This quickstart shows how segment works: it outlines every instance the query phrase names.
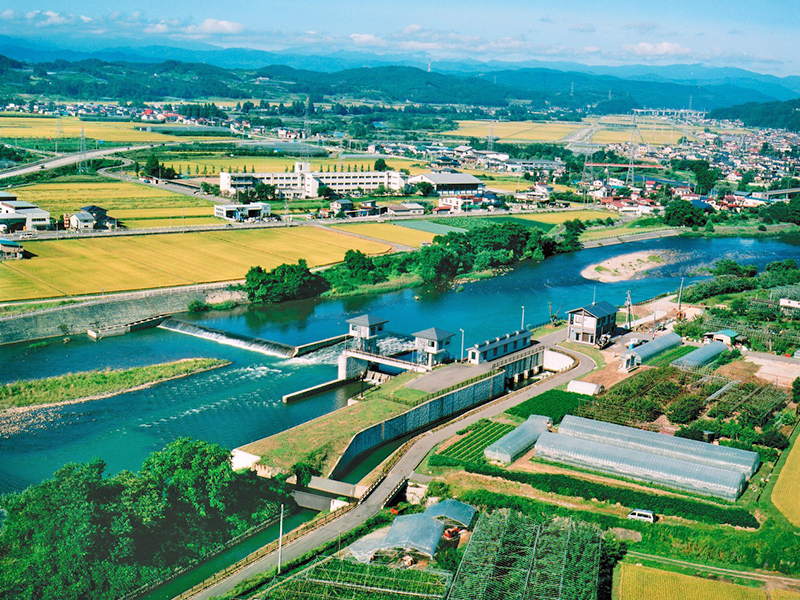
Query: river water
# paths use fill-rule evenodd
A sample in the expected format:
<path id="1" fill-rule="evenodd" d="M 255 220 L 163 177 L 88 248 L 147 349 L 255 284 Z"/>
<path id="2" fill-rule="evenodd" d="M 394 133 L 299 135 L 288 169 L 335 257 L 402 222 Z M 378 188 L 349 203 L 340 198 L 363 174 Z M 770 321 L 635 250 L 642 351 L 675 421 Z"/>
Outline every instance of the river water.
<path id="1" fill-rule="evenodd" d="M 120 368 L 192 357 L 217 357 L 233 361 L 228 367 L 157 385 L 153 388 L 81 404 L 46 408 L 0 418 L 0 492 L 15 491 L 47 478 L 67 462 L 78 462 L 101 456 L 112 472 L 138 469 L 147 454 L 182 436 L 192 436 L 232 448 L 283 430 L 345 405 L 349 390 L 339 390 L 284 406 L 282 395 L 335 378 L 335 352 L 325 350 L 299 359 L 277 358 L 170 331 L 155 329 L 95 342 L 80 337 L 65 345 L 59 340 L 35 349 L 26 343 L 0 347 L 0 382 L 43 377 L 107 367 Z M 800 241 L 792 239 L 736 239 L 670 238 L 587 250 L 551 258 L 538 264 L 523 264 L 501 277 L 465 284 L 462 290 L 406 290 L 375 296 L 295 302 L 268 308 L 245 307 L 233 311 L 186 318 L 213 328 L 295 345 L 346 333 L 346 319 L 368 311 L 388 319 L 387 329 L 409 334 L 434 325 L 457 333 L 453 346 L 460 351 L 460 328 L 464 330 L 465 346 L 519 328 L 525 306 L 525 324 L 537 324 L 549 318 L 548 303 L 563 316 L 568 309 L 591 302 L 593 297 L 621 305 L 629 289 L 634 303 L 676 289 L 682 276 L 689 282 L 696 279 L 699 270 L 724 257 L 764 266 L 767 262 L 792 258 L 800 261 Z M 585 279 L 579 274 L 584 267 L 617 255 L 638 251 L 670 254 L 676 262 L 650 270 L 648 277 L 604 285 Z"/>

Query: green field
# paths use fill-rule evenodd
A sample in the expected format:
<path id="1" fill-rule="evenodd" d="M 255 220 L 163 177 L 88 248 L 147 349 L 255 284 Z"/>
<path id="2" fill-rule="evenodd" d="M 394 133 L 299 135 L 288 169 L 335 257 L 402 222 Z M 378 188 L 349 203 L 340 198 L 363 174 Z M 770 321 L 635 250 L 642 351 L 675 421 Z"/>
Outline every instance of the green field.
<path id="1" fill-rule="evenodd" d="M 549 416 L 553 419 L 554 425 L 560 423 L 564 416 L 572 413 L 586 396 L 579 394 L 558 390 L 550 390 L 533 397 L 512 408 L 508 409 L 506 413 L 524 420 L 533 415 Z"/>
<path id="2" fill-rule="evenodd" d="M 707 600 L 714 599 L 737 600 L 767 600 L 767 595 L 764 589 L 750 587 L 681 574 L 628 563 L 624 563 L 620 566 L 619 587 L 619 600 Z"/>
<path id="3" fill-rule="evenodd" d="M 242 279 L 250 267 L 258 265 L 268 269 L 303 258 L 313 267 L 341 261 L 347 249 L 357 249 L 369 254 L 377 254 L 390 251 L 387 245 L 312 227 L 201 232 L 147 236 L 128 236 L 27 242 L 23 245 L 33 258 L 19 261 L 4 261 L 0 266 L 0 300 L 21 300 L 184 285 L 196 283 Z"/>
<path id="4" fill-rule="evenodd" d="M 616 216 L 608 211 L 588 209 L 590 210 L 576 210 L 554 211 L 520 215 L 515 218 L 534 220 L 541 223 L 554 224 L 561 224 L 569 220 L 577 219 L 584 221 L 598 219 L 606 219 L 610 216 Z"/>
<path id="5" fill-rule="evenodd" d="M 483 459 L 485 449 L 511 431 L 515 428 L 513 425 L 491 421 L 479 421 L 469 434 L 441 452 L 441 455 L 469 462 L 479 461 Z"/>

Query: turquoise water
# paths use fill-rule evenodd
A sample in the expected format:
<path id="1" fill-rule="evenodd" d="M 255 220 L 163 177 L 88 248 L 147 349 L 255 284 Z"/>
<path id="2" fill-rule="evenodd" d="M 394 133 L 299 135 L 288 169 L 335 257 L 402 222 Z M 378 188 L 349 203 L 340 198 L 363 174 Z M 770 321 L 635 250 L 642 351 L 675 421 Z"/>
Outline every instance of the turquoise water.
<path id="1" fill-rule="evenodd" d="M 190 357 L 222 357 L 234 363 L 227 367 L 112 398 L 73 405 L 41 409 L 0 419 L 0 492 L 18 490 L 45 479 L 68 461 L 85 461 L 98 455 L 106 461 L 110 472 L 138 469 L 146 455 L 181 436 L 200 438 L 232 448 L 294 426 L 345 405 L 346 393 L 334 391 L 286 406 L 281 401 L 283 394 L 335 378 L 335 352 L 325 351 L 298 359 L 275 358 L 164 330 L 151 330 L 95 342 L 79 338 L 66 345 L 57 340 L 43 348 L 29 348 L 27 343 L 0 347 L 0 381 L 42 377 L 106 367 L 125 367 Z M 190 318 L 210 327 L 292 344 L 304 343 L 346 332 L 345 319 L 368 311 L 389 319 L 388 329 L 408 334 L 434 325 L 457 333 L 463 327 L 466 346 L 519 327 L 524 304 L 526 324 L 535 324 L 548 319 L 548 303 L 563 316 L 567 310 L 596 299 L 622 304 L 629 289 L 635 302 L 677 289 L 681 276 L 689 277 L 722 257 L 759 264 L 790 258 L 800 259 L 800 245 L 777 240 L 673 238 L 594 249 L 553 257 L 539 264 L 524 264 L 504 276 L 463 285 L 463 290 L 401 291 L 377 296 L 296 302 L 276 307 L 248 308 Z M 639 250 L 670 255 L 676 262 L 653 270 L 648 278 L 603 285 L 580 277 L 581 269 L 610 257 Z"/>

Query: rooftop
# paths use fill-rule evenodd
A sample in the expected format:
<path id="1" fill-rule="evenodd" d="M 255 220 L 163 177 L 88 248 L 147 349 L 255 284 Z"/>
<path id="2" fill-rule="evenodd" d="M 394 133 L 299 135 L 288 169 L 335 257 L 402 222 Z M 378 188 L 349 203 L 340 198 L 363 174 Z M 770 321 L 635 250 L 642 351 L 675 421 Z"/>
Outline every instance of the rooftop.
<path id="1" fill-rule="evenodd" d="M 425 173 L 420 175 L 434 184 L 472 184 L 479 185 L 482 183 L 480 179 L 470 174 L 464 173 L 452 173 L 438 172 L 436 173 Z"/>
<path id="2" fill-rule="evenodd" d="M 368 327 L 386 323 L 389 321 L 372 315 L 366 314 L 346 320 L 347 323 L 358 326 Z"/>
<path id="3" fill-rule="evenodd" d="M 570 313 L 576 312 L 582 310 L 584 310 L 595 317 L 600 318 L 610 315 L 616 314 L 617 308 L 608 302 L 606 301 L 602 301 L 594 303 L 568 311 Z"/>
<path id="4" fill-rule="evenodd" d="M 417 338 L 435 341 L 442 341 L 453 337 L 455 334 L 437 327 L 432 327 L 413 334 L 414 337 Z"/>

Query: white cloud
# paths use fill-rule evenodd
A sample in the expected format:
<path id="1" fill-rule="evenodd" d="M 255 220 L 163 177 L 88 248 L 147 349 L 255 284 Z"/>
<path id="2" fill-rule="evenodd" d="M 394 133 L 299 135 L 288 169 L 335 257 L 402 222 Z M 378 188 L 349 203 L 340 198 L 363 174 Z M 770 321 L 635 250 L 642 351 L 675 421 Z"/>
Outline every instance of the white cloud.
<path id="1" fill-rule="evenodd" d="M 636 56 L 648 58 L 664 58 L 678 56 L 685 56 L 692 53 L 691 49 L 685 47 L 673 42 L 661 42 L 657 43 L 641 42 L 635 45 L 623 47 L 625 51 Z"/>
<path id="2" fill-rule="evenodd" d="M 406 35 L 410 35 L 416 33 L 417 33 L 423 30 L 422 26 L 418 24 L 410 24 L 403 29 L 403 34 Z"/>
<path id="3" fill-rule="evenodd" d="M 81 15 L 80 18 L 84 23 L 88 23 L 93 21 L 94 20 L 90 17 L 83 15 Z"/>
<path id="4" fill-rule="evenodd" d="M 350 39 L 354 42 L 353 43 L 359 46 L 366 46 L 381 47 L 386 45 L 386 41 L 378 37 L 373 34 L 364 34 L 359 33 L 350 35 Z"/>
<path id="5" fill-rule="evenodd" d="M 207 18 L 199 25 L 190 25 L 186 27 L 185 32 L 192 35 L 202 34 L 203 35 L 233 35 L 241 33 L 244 29 L 244 25 L 237 22 Z"/>
<path id="6" fill-rule="evenodd" d="M 641 33 L 649 33 L 654 31 L 658 29 L 659 25 L 657 23 L 646 21 L 641 21 L 637 22 L 629 22 L 622 26 L 626 29 L 637 31 Z"/>
<path id="7" fill-rule="evenodd" d="M 164 34 L 170 32 L 170 28 L 166 23 L 162 21 L 163 22 L 149 24 L 143 29 L 144 33 L 151 34 Z"/>
<path id="8" fill-rule="evenodd" d="M 14 19 L 16 16 L 15 10 L 7 9 L 1 12 L 0 15 L 0 19 L 5 20 L 10 20 Z"/>

